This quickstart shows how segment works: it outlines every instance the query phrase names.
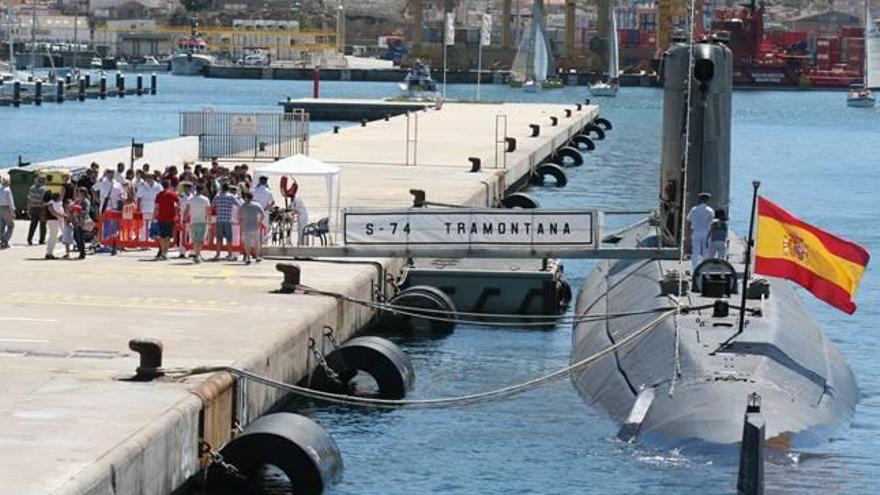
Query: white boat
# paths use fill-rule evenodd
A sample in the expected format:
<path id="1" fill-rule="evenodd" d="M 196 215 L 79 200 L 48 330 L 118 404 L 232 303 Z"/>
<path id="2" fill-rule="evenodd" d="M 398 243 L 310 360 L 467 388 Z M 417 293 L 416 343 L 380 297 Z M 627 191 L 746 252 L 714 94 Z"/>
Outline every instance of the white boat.
<path id="1" fill-rule="evenodd" d="M 209 54 L 207 44 L 202 38 L 195 35 L 191 35 L 177 40 L 177 50 L 171 59 L 171 68 L 172 74 L 179 75 L 201 75 L 206 67 L 213 65 L 216 61 L 215 57 Z"/>
<path id="2" fill-rule="evenodd" d="M 168 63 L 159 62 L 154 56 L 144 56 L 142 59 L 129 63 L 125 67 L 120 69 L 121 70 L 132 72 L 159 72 L 168 70 Z"/>
<path id="3" fill-rule="evenodd" d="M 423 64 L 421 60 L 417 59 L 407 74 L 402 82 L 398 83 L 401 93 L 401 97 L 409 99 L 434 99 L 440 96 L 437 84 L 432 78 L 430 73 L 430 69 L 427 65 Z"/>
<path id="4" fill-rule="evenodd" d="M 880 87 L 880 31 L 873 21 L 870 10 L 869 2 L 866 0 L 865 7 L 865 47 L 863 77 L 863 87 L 853 88 L 847 93 L 847 107 L 874 108 L 877 100 L 871 90 Z"/>
<path id="5" fill-rule="evenodd" d="M 608 72 L 606 80 L 597 82 L 589 85 L 589 91 L 593 96 L 602 97 L 615 97 L 619 88 L 619 57 L 618 53 L 619 49 L 618 33 L 616 21 L 616 16 L 613 6 L 610 10 L 611 17 L 608 62 Z"/>
<path id="6" fill-rule="evenodd" d="M 512 65 L 509 84 L 513 87 L 520 87 L 527 92 L 535 92 L 542 87 L 553 88 L 562 86 L 554 83 L 545 84 L 554 72 L 551 54 L 543 22 L 542 2 L 534 1 L 533 6 L 531 28 L 524 32 Z"/>

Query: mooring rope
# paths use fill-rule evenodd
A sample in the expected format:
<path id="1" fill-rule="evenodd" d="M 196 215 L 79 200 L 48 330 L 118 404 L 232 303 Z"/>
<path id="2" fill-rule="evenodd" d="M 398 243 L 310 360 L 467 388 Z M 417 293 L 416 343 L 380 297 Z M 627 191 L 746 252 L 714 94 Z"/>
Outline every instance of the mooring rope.
<path id="1" fill-rule="evenodd" d="M 688 193 L 688 173 L 690 157 L 691 107 L 695 60 L 694 53 L 695 15 L 695 0 L 690 0 L 690 6 L 688 14 L 688 67 L 686 89 L 686 104 L 684 138 L 683 172 L 682 191 L 680 215 L 680 253 L 678 271 L 678 294 L 674 319 L 674 354 L 672 375 L 668 395 L 673 397 L 677 380 L 681 373 L 680 356 L 680 319 L 683 297 L 683 283 L 685 272 L 684 266 L 685 261 L 686 219 L 686 209 Z"/>
<path id="2" fill-rule="evenodd" d="M 612 353 L 634 342 L 656 328 L 667 317 L 675 312 L 670 309 L 644 325 L 634 332 L 610 346 L 575 363 L 560 369 L 523 382 L 487 391 L 459 396 L 428 399 L 381 399 L 338 394 L 315 390 L 263 376 L 253 372 L 230 366 L 208 366 L 188 368 L 167 368 L 156 370 L 178 378 L 217 372 L 228 372 L 238 377 L 311 399 L 345 405 L 387 408 L 409 407 L 414 408 L 443 408 L 460 407 L 509 398 L 559 380 L 586 369 Z"/>
<path id="3" fill-rule="evenodd" d="M 671 311 L 669 307 L 658 307 L 632 311 L 612 313 L 595 313 L 587 315 L 532 315 L 500 314 L 450 311 L 439 309 L 419 308 L 365 300 L 342 294 L 320 290 L 305 286 L 300 286 L 301 293 L 305 294 L 332 297 L 336 299 L 395 314 L 432 321 L 498 327 L 524 327 L 543 326 L 595 321 Z M 699 306 L 679 308 L 683 312 L 710 308 L 711 304 Z M 523 320 L 528 321 L 496 321 L 477 319 L 458 318 L 461 316 L 480 318 Z"/>

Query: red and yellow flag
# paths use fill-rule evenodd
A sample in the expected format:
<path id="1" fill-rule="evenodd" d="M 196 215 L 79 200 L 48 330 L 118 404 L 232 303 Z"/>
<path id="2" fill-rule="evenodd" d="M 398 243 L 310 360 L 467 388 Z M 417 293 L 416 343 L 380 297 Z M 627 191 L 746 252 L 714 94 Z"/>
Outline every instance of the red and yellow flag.
<path id="1" fill-rule="evenodd" d="M 869 251 L 857 244 L 836 236 L 802 221 L 766 198 L 758 197 L 755 273 L 788 279 L 799 284 L 811 292 L 818 298 L 851 315 L 856 309 L 853 298 L 870 257 Z"/>

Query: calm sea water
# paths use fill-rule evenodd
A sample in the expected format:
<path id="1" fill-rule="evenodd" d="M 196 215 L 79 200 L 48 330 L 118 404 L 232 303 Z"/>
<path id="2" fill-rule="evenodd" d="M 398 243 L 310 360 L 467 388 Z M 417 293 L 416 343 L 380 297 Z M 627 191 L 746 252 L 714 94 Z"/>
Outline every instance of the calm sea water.
<path id="1" fill-rule="evenodd" d="M 676 452 L 653 451 L 615 441 L 616 426 L 582 402 L 567 381 L 503 402 L 453 410 L 406 410 L 374 412 L 302 403 L 297 411 L 311 416 L 333 435 L 343 452 L 346 466 L 342 481 L 329 491 L 333 494 L 492 493 L 603 494 L 733 493 L 736 465 L 728 460 L 686 457 Z M 846 109 L 843 92 L 738 92 L 734 96 L 732 223 L 739 232 L 745 231 L 751 180 L 762 180 L 762 192 L 807 220 L 851 238 L 880 254 L 880 215 L 876 215 L 876 191 L 880 186 L 880 110 Z M 209 107 L 221 110 L 275 110 L 278 99 L 310 95 L 310 82 L 208 80 L 167 76 L 160 79 L 159 96 L 17 109 L 0 108 L 0 164 L 12 165 L 20 154 L 28 162 L 127 145 L 131 138 L 151 140 L 176 136 L 179 110 Z M 854 316 L 844 315 L 806 296 L 807 304 L 851 364 L 859 381 L 861 398 L 852 427 L 846 434 L 813 451 L 791 453 L 788 460 L 767 467 L 768 493 L 813 493 L 872 494 L 880 487 L 880 365 L 876 359 L 880 350 L 880 282 L 870 266 L 857 299 L 860 309 Z M 623 88 L 617 99 L 601 99 L 602 111 L 616 126 L 583 167 L 570 170 L 566 189 L 534 189 L 544 206 L 628 208 L 653 207 L 657 198 L 661 94 L 657 89 Z M 571 330 L 538 331 L 459 327 L 454 335 L 444 340 L 402 344 L 414 361 L 417 377 L 412 397 L 436 397 L 483 390 L 521 381 L 568 364 Z M 483 99 L 576 102 L 585 98 L 585 87 L 529 95 L 503 87 L 483 86 Z M 326 83 L 322 87 L 323 97 L 383 97 L 395 93 L 391 83 Z M 579 286 L 593 264 L 569 260 L 565 267 L 574 288 Z M 449 86 L 450 98 L 473 98 L 474 86 Z M 328 130 L 332 123 L 314 123 L 313 131 Z"/>

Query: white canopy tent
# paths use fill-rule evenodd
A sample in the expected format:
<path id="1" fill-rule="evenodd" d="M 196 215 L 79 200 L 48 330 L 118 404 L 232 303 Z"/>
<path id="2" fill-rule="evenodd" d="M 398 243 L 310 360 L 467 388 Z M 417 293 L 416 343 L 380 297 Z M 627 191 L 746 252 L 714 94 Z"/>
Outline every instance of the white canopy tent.
<path id="1" fill-rule="evenodd" d="M 339 210 L 341 182 L 341 168 L 304 155 L 293 155 L 258 168 L 255 172 L 255 177 L 264 176 L 271 178 L 275 177 L 290 176 L 294 178 L 309 177 L 324 177 L 326 185 L 327 201 L 327 217 L 333 230 L 337 221 L 336 214 Z"/>

